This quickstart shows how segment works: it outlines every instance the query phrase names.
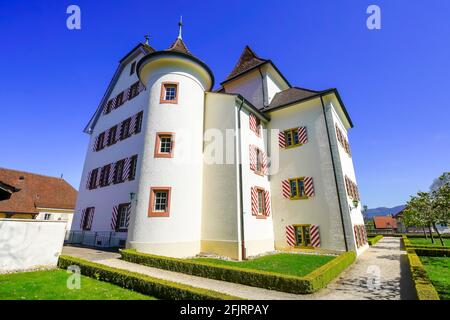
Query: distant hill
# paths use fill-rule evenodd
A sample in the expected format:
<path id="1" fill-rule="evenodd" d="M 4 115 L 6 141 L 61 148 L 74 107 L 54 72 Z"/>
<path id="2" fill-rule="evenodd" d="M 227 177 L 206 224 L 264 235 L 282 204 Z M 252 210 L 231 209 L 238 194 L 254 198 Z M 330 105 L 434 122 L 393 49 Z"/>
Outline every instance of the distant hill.
<path id="1" fill-rule="evenodd" d="M 382 207 L 372 209 L 368 209 L 364 214 L 367 218 L 371 218 L 375 216 L 381 216 L 394 215 L 396 214 L 405 208 L 405 205 L 401 205 L 394 207 L 390 208 Z"/>

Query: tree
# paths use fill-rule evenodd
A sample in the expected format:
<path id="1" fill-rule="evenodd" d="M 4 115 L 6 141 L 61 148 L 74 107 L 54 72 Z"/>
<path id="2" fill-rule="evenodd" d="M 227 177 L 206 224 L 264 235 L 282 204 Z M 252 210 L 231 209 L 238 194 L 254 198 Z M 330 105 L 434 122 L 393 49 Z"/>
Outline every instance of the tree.
<path id="1" fill-rule="evenodd" d="M 432 203 L 433 215 L 433 219 L 432 224 L 438 235 L 440 240 L 441 244 L 444 245 L 442 238 L 436 224 L 440 224 L 447 225 L 450 221 L 450 173 L 446 172 L 439 179 L 439 183 L 432 183 L 436 186 L 431 192 Z"/>

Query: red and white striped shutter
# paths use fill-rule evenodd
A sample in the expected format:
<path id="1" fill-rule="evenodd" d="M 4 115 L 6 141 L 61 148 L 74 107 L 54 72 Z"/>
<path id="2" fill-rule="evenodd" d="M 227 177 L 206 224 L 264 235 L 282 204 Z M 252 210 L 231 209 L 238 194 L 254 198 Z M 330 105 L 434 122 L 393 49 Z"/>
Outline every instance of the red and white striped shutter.
<path id="1" fill-rule="evenodd" d="M 250 169 L 254 171 L 256 170 L 256 153 L 255 146 L 251 145 L 249 145 L 249 153 L 250 165 Z"/>
<path id="2" fill-rule="evenodd" d="M 265 199 L 265 216 L 270 216 L 271 209 L 270 200 L 270 195 L 269 191 L 264 191 Z"/>
<path id="3" fill-rule="evenodd" d="M 257 214 L 258 216 L 258 198 L 257 191 L 256 187 L 251 187 L 251 205 L 252 215 L 256 216 Z"/>
<path id="4" fill-rule="evenodd" d="M 92 147 L 92 151 L 95 151 L 93 152 L 97 151 L 97 147 L 99 136 L 98 134 L 95 139 L 94 143 Z"/>
<path id="5" fill-rule="evenodd" d="M 113 180 L 115 167 L 114 163 L 111 163 L 110 165 L 110 169 L 108 178 L 107 185 L 109 185 L 113 183 Z"/>
<path id="6" fill-rule="evenodd" d="M 290 185 L 289 180 L 283 180 L 282 183 L 282 193 L 284 198 L 289 199 L 290 199 L 291 195 Z"/>
<path id="7" fill-rule="evenodd" d="M 111 228 L 114 232 L 116 230 L 118 214 L 118 206 L 114 206 L 113 208 L 111 222 Z"/>
<path id="8" fill-rule="evenodd" d="M 138 89 L 138 93 L 139 93 L 146 89 L 144 84 L 140 81 L 139 80 Z"/>
<path id="9" fill-rule="evenodd" d="M 299 127 L 298 130 L 298 135 L 299 143 L 304 144 L 306 144 L 308 142 L 307 131 L 306 127 Z"/>
<path id="10" fill-rule="evenodd" d="M 268 161 L 267 154 L 264 152 L 262 152 L 262 165 L 263 173 L 266 175 L 268 175 L 269 171 L 268 165 Z"/>
<path id="11" fill-rule="evenodd" d="M 282 148 L 286 148 L 286 140 L 285 133 L 281 131 L 279 133 L 279 147 Z"/>
<path id="12" fill-rule="evenodd" d="M 320 247 L 321 243 L 320 244 L 320 239 L 319 226 L 317 225 L 311 225 L 310 229 L 311 243 L 312 246 L 318 248 L 316 247 Z"/>
<path id="13" fill-rule="evenodd" d="M 287 225 L 286 228 L 286 240 L 288 245 L 292 247 L 293 247 L 296 245 L 295 234 L 295 230 L 294 226 L 290 225 Z"/>
<path id="14" fill-rule="evenodd" d="M 129 223 L 131 215 L 131 203 L 130 203 L 127 208 L 126 224 L 126 228 L 130 227 L 129 226 Z"/>
<path id="15" fill-rule="evenodd" d="M 92 170 L 88 172 L 87 176 L 86 185 L 86 189 L 89 189 L 90 183 L 92 172 Z"/>
<path id="16" fill-rule="evenodd" d="M 357 227 L 355 224 L 354 229 L 355 236 L 357 247 L 358 249 L 360 246 L 360 241 L 358 232 Z"/>
<path id="17" fill-rule="evenodd" d="M 89 216 L 89 219 L 87 227 L 88 230 L 91 230 L 93 219 L 95 211 L 95 208 L 91 208 L 93 209 L 88 211 L 90 212 Z"/>
<path id="18" fill-rule="evenodd" d="M 126 158 L 125 161 L 123 170 L 123 174 L 124 180 L 128 180 L 130 172 L 131 165 L 132 159 L 133 158 Z"/>
<path id="19" fill-rule="evenodd" d="M 315 195 L 314 187 L 313 182 L 313 178 L 311 177 L 305 177 L 304 181 L 305 189 L 305 194 L 307 197 L 311 197 Z"/>
<path id="20" fill-rule="evenodd" d="M 86 209 L 83 209 L 82 212 L 80 222 L 80 228 L 82 231 L 84 222 L 85 217 Z"/>
<path id="21" fill-rule="evenodd" d="M 130 121 L 129 130 L 130 136 L 134 134 L 135 134 L 135 126 L 137 118 L 137 115 L 133 115 L 135 116 L 132 116 Z"/>
<path id="22" fill-rule="evenodd" d="M 254 131 L 256 134 L 257 128 L 257 123 L 255 115 L 252 113 L 250 113 L 249 116 L 249 124 L 250 130 Z"/>
<path id="23" fill-rule="evenodd" d="M 130 87 L 126 89 L 125 88 L 124 92 L 122 104 L 123 104 L 130 99 L 131 89 L 131 87 Z"/>
<path id="24" fill-rule="evenodd" d="M 365 246 L 365 241 L 364 234 L 363 225 L 359 225 L 360 239 L 362 247 L 364 244 Z"/>

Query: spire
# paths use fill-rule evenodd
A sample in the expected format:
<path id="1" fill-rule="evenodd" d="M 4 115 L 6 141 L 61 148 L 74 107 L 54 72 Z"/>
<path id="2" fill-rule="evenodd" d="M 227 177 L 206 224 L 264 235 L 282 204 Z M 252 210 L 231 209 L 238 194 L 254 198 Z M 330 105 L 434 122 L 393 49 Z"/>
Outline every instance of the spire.
<path id="1" fill-rule="evenodd" d="M 180 19 L 178 24 L 179 28 L 179 32 L 178 39 L 182 39 L 182 26 L 183 28 L 182 16 L 180 16 Z"/>
<path id="2" fill-rule="evenodd" d="M 149 45 L 149 35 L 148 34 L 144 36 L 146 41 L 145 42 L 146 45 Z"/>

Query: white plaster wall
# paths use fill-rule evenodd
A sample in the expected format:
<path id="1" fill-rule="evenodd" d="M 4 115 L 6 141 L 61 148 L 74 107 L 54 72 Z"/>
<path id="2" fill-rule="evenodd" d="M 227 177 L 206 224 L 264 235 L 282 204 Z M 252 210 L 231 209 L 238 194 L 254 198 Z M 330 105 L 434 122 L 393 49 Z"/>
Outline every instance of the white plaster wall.
<path id="1" fill-rule="evenodd" d="M 271 156 L 276 157 L 277 152 L 279 156 L 279 167 L 270 178 L 275 236 L 275 247 L 280 248 L 288 247 L 285 234 L 285 225 L 300 224 L 318 224 L 322 248 L 337 250 L 345 250 L 342 227 L 331 157 L 322 108 L 319 98 L 302 104 L 278 110 L 270 113 L 271 119 L 268 129 L 276 129 L 283 130 L 300 126 L 306 126 L 308 134 L 308 143 L 300 147 L 289 149 L 279 149 L 276 136 L 275 138 L 276 144 L 270 146 Z M 290 200 L 282 197 L 282 180 L 302 176 L 313 177 L 315 196 L 306 200 Z"/>
<path id="2" fill-rule="evenodd" d="M 263 84 L 259 71 L 255 70 L 239 78 L 223 85 L 227 93 L 235 93 L 240 94 L 258 108 L 263 108 L 263 99 L 262 92 Z"/>
<path id="3" fill-rule="evenodd" d="M 145 138 L 143 145 L 142 166 L 139 176 L 139 186 L 135 213 L 131 218 L 128 242 L 127 246 L 145 252 L 178 257 L 196 255 L 200 250 L 202 199 L 202 151 L 204 94 L 205 88 L 203 79 L 199 79 L 197 70 L 182 59 L 173 59 L 166 63 L 163 59 L 152 63 L 148 69 L 141 73 L 150 95 L 147 104 L 148 112 L 144 117 L 148 125 L 144 126 Z M 171 187 L 170 217 L 148 217 L 151 187 Z M 155 137 L 157 132 L 175 132 L 174 158 L 154 158 Z M 160 104 L 161 83 L 167 81 L 179 83 L 178 104 Z"/>
<path id="4" fill-rule="evenodd" d="M 44 220 L 46 214 L 50 214 L 51 215 L 49 221 L 62 221 L 66 222 L 66 230 L 70 230 L 72 224 L 73 216 L 73 211 L 71 212 L 64 212 L 64 210 L 62 210 L 62 212 L 49 211 L 41 210 L 43 211 L 39 211 L 39 212 L 35 219 L 40 220 Z"/>
<path id="5" fill-rule="evenodd" d="M 73 218 L 71 230 L 80 230 L 80 224 L 82 209 L 89 207 L 95 207 L 95 212 L 91 230 L 98 232 L 112 231 L 110 227 L 113 207 L 121 203 L 126 203 L 130 202 L 130 193 L 137 193 L 137 179 L 140 170 L 142 158 L 142 147 L 144 139 L 143 130 L 139 133 L 104 149 L 98 152 L 92 151 L 96 136 L 115 125 L 119 125 L 124 120 L 144 110 L 142 126 L 144 129 L 147 116 L 147 111 L 146 107 L 148 99 L 148 90 L 144 90 L 131 100 L 127 101 L 117 109 L 106 115 L 101 115 L 98 120 L 90 137 L 90 141 L 87 149 L 74 217 Z M 88 171 L 132 156 L 138 154 L 136 174 L 136 179 L 115 185 L 89 190 L 86 187 Z M 136 73 L 130 76 L 130 66 L 133 61 L 137 61 L 143 57 L 143 54 L 139 54 L 136 58 L 128 61 L 121 73 L 108 100 L 114 97 L 119 93 L 127 88 L 138 80 Z"/>
<path id="6" fill-rule="evenodd" d="M 65 232 L 65 227 L 66 223 L 62 221 L 48 221 L 21 219 L 0 219 L 0 272 L 7 271 L 27 269 L 39 266 L 56 266 L 58 258 L 62 250 Z"/>
<path id="7" fill-rule="evenodd" d="M 261 136 L 259 137 L 249 128 L 249 111 L 242 108 L 241 113 L 242 153 L 243 193 L 244 215 L 244 224 L 246 251 L 247 256 L 256 255 L 265 252 L 274 250 L 274 242 L 272 214 L 265 219 L 259 219 L 252 215 L 251 206 L 251 187 L 258 186 L 269 192 L 273 198 L 268 176 L 262 176 L 255 173 L 250 169 L 250 158 L 249 146 L 254 145 L 267 154 L 266 141 L 266 124 L 263 123 L 264 130 L 261 130 Z"/>

